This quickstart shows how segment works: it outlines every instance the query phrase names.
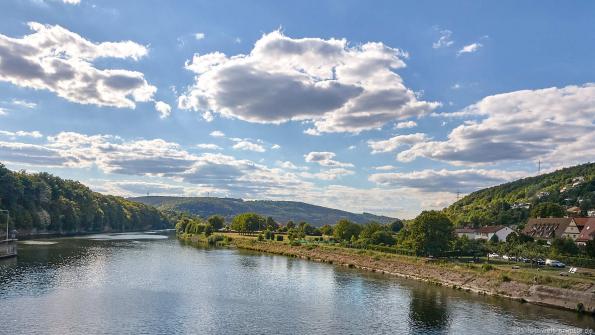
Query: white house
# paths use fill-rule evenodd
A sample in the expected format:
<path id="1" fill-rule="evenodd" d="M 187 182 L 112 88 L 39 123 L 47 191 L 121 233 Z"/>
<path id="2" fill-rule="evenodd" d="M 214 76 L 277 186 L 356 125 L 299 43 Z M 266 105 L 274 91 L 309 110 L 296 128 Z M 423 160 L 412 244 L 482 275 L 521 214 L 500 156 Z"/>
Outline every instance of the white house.
<path id="1" fill-rule="evenodd" d="M 465 228 L 455 229 L 455 233 L 456 233 L 458 237 L 466 236 L 470 239 L 481 239 L 490 240 L 495 234 L 498 238 L 498 241 L 505 241 L 507 236 L 515 231 L 509 227 L 505 226 L 486 226 L 478 228 Z"/>

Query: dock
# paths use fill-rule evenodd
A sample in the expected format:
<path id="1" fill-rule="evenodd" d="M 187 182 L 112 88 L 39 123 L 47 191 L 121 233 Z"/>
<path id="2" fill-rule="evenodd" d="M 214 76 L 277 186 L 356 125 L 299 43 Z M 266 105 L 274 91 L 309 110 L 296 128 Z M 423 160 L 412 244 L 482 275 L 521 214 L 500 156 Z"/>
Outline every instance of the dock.
<path id="1" fill-rule="evenodd" d="M 18 256 L 17 255 L 17 240 L 15 239 L 9 239 L 5 240 L 0 240 L 0 259 L 14 257 Z"/>

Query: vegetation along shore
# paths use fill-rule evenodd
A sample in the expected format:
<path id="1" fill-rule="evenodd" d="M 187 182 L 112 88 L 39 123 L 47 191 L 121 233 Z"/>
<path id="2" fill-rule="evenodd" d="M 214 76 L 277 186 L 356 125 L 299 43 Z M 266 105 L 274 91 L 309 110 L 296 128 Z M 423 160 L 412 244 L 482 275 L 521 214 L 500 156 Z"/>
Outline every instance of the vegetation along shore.
<path id="1" fill-rule="evenodd" d="M 179 240 L 196 245 L 223 245 L 323 262 L 396 276 L 414 279 L 476 293 L 498 296 L 524 302 L 577 311 L 581 313 L 595 313 L 594 280 L 595 270 L 582 266 L 571 274 L 568 270 L 539 265 L 535 262 L 521 263 L 500 259 L 488 259 L 485 255 L 495 250 L 518 249 L 523 242 L 517 237 L 506 242 L 479 242 L 456 236 L 451 222 L 442 212 L 426 211 L 413 220 L 404 224 L 398 221 L 385 225 L 374 223 L 359 225 L 343 220 L 334 225 L 326 225 L 320 228 L 315 228 L 306 223 L 296 224 L 292 222 L 282 225 L 253 213 L 246 213 L 235 217 L 229 225 L 225 225 L 223 217 L 213 216 L 205 220 L 188 216 L 181 218 L 175 226 Z"/>

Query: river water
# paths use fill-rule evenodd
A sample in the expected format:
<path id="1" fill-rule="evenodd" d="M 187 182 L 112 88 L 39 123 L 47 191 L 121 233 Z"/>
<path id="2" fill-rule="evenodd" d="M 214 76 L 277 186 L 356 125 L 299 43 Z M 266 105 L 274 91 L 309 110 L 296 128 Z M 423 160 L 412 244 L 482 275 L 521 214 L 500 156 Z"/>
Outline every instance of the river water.
<path id="1" fill-rule="evenodd" d="M 224 248 L 202 249 L 184 245 L 171 236 L 159 232 L 142 234 L 99 235 L 80 238 L 68 238 L 20 243 L 18 259 L 0 260 L 0 334 L 356 334 L 590 334 L 595 326 L 594 318 L 569 312 L 467 293 L 414 281 L 395 278 L 332 265 L 273 255 Z"/>

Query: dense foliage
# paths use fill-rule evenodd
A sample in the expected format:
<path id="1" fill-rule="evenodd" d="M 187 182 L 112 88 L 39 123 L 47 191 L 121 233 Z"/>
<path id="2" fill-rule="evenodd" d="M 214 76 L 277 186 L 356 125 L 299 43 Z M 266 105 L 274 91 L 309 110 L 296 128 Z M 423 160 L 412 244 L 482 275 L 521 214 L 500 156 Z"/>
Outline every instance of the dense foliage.
<path id="1" fill-rule="evenodd" d="M 84 185 L 76 181 L 62 179 L 46 173 L 40 173 L 12 172 L 0 164 L 0 209 L 10 210 L 10 225 L 23 235 L 45 232 L 62 233 L 66 234 L 71 233 L 117 231 L 124 231 L 166 228 L 170 226 L 168 219 L 155 208 L 141 203 L 130 201 L 120 197 L 103 195 L 92 191 Z M 0 225 L 4 225 L 5 219 L 4 213 L 0 213 Z"/>
<path id="2" fill-rule="evenodd" d="M 222 215 L 228 222 L 237 215 L 250 212 L 266 217 L 270 216 L 277 222 L 287 222 L 291 220 L 298 222 L 308 222 L 311 226 L 319 227 L 325 224 L 331 224 L 343 219 L 362 224 L 372 221 L 387 223 L 394 221 L 393 218 L 366 213 L 358 214 L 299 202 L 262 200 L 254 201 L 245 201 L 241 199 L 204 197 L 167 197 L 152 196 L 146 197 L 133 198 L 133 200 L 148 204 L 163 210 L 174 210 L 180 212 L 185 212 L 205 218 L 214 215 Z"/>
<path id="3" fill-rule="evenodd" d="M 471 193 L 447 208 L 445 212 L 457 226 L 480 226 L 494 224 L 510 225 L 515 224 L 524 224 L 534 208 L 543 203 L 552 203 L 565 207 L 576 206 L 581 208 L 583 216 L 589 210 L 595 207 L 595 163 L 588 163 L 533 177 L 523 179 Z M 550 213 L 557 214 L 555 206 L 547 205 L 542 216 L 551 216 Z M 536 211 L 534 215 L 539 215 Z"/>

